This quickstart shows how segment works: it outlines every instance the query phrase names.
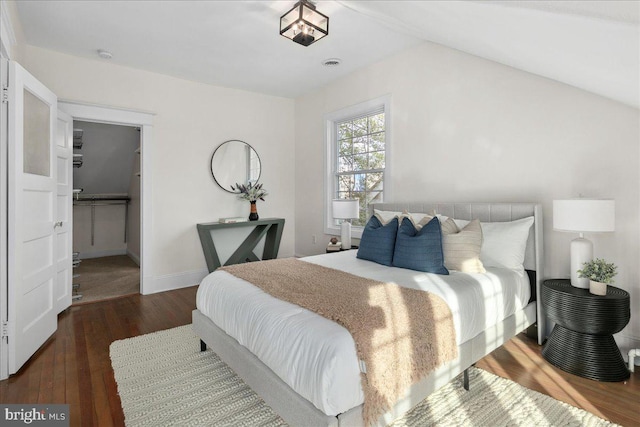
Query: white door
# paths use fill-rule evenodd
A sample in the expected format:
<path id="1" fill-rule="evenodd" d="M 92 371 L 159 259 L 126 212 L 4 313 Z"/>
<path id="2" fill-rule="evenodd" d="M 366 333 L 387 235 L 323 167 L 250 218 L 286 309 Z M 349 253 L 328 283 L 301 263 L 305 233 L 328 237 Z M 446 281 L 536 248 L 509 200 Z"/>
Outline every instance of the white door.
<path id="1" fill-rule="evenodd" d="M 72 204 L 73 126 L 73 120 L 70 115 L 58 110 L 57 119 L 56 153 L 57 165 L 57 207 L 55 225 L 56 234 L 55 239 L 57 248 L 55 289 L 54 293 L 55 297 L 56 313 L 60 313 L 71 305 L 72 299 L 72 221 Z"/>
<path id="2" fill-rule="evenodd" d="M 54 294 L 57 271 L 57 255 L 55 221 L 57 213 L 57 172 L 55 139 L 57 124 L 57 97 L 19 65 L 11 60 L 9 71 L 9 121 L 8 164 L 8 324 L 9 374 L 15 373 L 57 328 L 57 310 Z"/>

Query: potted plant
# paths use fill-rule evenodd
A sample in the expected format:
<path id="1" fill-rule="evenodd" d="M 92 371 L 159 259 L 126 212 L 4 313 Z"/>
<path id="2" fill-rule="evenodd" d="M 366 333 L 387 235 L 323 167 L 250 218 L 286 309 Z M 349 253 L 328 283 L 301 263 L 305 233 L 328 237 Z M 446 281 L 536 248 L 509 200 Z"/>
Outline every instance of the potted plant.
<path id="1" fill-rule="evenodd" d="M 613 279 L 617 273 L 617 266 L 613 263 L 608 263 L 603 259 L 596 259 L 583 264 L 583 268 L 577 271 L 580 277 L 590 279 L 590 293 L 598 295 L 606 295 L 607 289 L 607 285 L 615 283 Z"/>
<path id="2" fill-rule="evenodd" d="M 259 219 L 256 206 L 256 201 L 260 200 L 264 201 L 264 197 L 269 193 L 263 188 L 263 184 L 253 183 L 249 182 L 247 185 L 241 184 L 236 183 L 235 188 L 232 184 L 231 189 L 235 191 L 239 192 L 238 198 L 242 200 L 246 200 L 250 202 L 251 208 L 249 219 L 250 221 L 254 221 Z"/>

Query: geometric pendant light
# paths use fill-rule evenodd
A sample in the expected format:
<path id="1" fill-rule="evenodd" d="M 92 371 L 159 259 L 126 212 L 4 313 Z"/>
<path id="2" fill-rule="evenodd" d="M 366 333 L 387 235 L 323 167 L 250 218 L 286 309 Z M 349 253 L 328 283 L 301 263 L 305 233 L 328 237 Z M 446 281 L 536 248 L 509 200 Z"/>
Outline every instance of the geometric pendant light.
<path id="1" fill-rule="evenodd" d="M 315 5 L 306 0 L 301 0 L 290 10 L 280 18 L 280 34 L 303 46 L 307 46 L 323 38 L 328 34 L 329 18 L 325 15 L 317 11 Z"/>

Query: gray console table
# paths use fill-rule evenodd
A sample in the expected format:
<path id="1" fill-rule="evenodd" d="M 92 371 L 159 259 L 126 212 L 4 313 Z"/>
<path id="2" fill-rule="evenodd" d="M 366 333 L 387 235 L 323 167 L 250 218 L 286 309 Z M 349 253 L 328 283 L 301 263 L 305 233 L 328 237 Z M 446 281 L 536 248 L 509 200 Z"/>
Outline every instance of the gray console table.
<path id="1" fill-rule="evenodd" d="M 273 259 L 277 258 L 280 243 L 285 221 L 283 218 L 267 218 L 254 221 L 231 223 L 207 223 L 197 224 L 197 228 L 209 272 L 212 272 L 222 265 L 219 258 L 212 235 L 211 231 L 216 230 L 245 227 L 252 227 L 253 229 L 245 239 L 229 258 L 224 265 L 229 265 L 260 260 L 253 251 L 262 238 L 265 237 L 265 244 L 261 260 Z"/>

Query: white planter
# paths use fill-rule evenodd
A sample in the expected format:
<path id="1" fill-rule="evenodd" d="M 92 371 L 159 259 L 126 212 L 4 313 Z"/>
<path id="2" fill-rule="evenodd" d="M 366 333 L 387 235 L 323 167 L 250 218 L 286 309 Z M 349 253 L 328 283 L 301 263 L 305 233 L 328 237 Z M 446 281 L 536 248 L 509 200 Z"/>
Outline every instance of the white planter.
<path id="1" fill-rule="evenodd" d="M 590 280 L 589 285 L 590 292 L 591 294 L 600 295 L 606 295 L 607 291 L 607 284 Z"/>

